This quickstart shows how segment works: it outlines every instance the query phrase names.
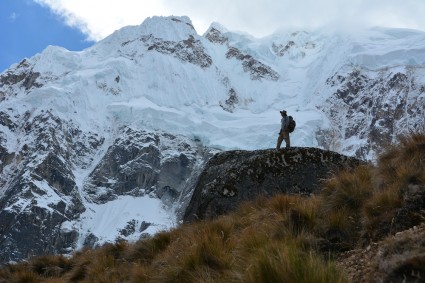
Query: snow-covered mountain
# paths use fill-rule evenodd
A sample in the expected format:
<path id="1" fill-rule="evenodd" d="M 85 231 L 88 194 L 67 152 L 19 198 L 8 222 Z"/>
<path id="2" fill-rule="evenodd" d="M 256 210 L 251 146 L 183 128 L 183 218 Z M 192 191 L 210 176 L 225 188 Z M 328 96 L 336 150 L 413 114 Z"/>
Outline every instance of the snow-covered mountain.
<path id="1" fill-rule="evenodd" d="M 71 52 L 61 47 L 49 46 L 43 52 L 12 66 L 0 75 L 0 257 L 3 261 L 20 259 L 45 252 L 67 253 L 84 246 L 93 246 L 118 239 L 134 240 L 178 224 L 189 200 L 196 181 L 206 161 L 217 150 L 242 149 L 263 149 L 275 147 L 280 120 L 279 110 L 285 109 L 297 120 L 297 127 L 291 138 L 292 145 L 324 148 L 365 159 L 374 159 L 380 146 L 394 141 L 397 135 L 424 128 L 425 84 L 425 33 L 411 30 L 377 28 L 347 33 L 326 29 L 313 32 L 299 31 L 282 31 L 261 39 L 229 31 L 217 23 L 212 24 L 203 36 L 197 34 L 188 17 L 153 17 L 145 20 L 141 25 L 122 28 L 90 48 L 79 52 Z"/>

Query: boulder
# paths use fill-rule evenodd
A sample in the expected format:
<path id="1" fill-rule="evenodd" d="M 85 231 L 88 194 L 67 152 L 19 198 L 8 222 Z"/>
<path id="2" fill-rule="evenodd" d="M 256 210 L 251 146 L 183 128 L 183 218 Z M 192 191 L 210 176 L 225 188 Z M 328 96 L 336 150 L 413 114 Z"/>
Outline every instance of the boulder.
<path id="1" fill-rule="evenodd" d="M 307 196 L 318 191 L 322 180 L 330 176 L 332 172 L 341 168 L 358 166 L 364 162 L 355 158 L 345 156 L 337 153 L 316 148 L 304 148 L 300 147 L 278 150 L 273 149 L 250 151 L 235 150 L 217 153 L 210 159 L 200 177 L 184 216 L 184 222 L 191 222 L 195 220 L 210 219 L 234 210 L 241 202 L 251 201 L 261 196 L 269 197 L 278 194 L 297 194 Z"/>

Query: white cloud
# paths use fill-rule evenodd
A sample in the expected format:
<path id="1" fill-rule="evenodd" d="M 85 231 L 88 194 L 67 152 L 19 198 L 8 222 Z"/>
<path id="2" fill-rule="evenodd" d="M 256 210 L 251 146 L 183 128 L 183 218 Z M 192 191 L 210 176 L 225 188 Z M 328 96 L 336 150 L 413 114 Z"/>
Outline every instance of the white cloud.
<path id="1" fill-rule="evenodd" d="M 218 22 L 231 30 L 237 30 L 246 32 L 256 36 L 263 36 L 271 33 L 280 28 L 315 28 L 325 25 L 346 26 L 373 25 L 410 28 L 425 30 L 425 1 L 421 0 L 300 0 L 213 0 L 108 0 L 33 0 L 39 3 L 49 6 L 54 12 L 62 16 L 67 24 L 79 28 L 91 39 L 99 40 L 110 34 L 115 30 L 127 25 L 138 25 L 146 18 L 152 16 L 186 15 L 190 17 L 198 33 L 203 33 L 212 22 Z"/>
<path id="2" fill-rule="evenodd" d="M 9 19 L 12 23 L 15 22 L 19 15 L 16 13 L 14 12 L 13 11 L 9 17 Z"/>
<path id="3" fill-rule="evenodd" d="M 140 1 L 130 0 L 109 1 L 101 0 L 33 0 L 37 3 L 48 6 L 57 14 L 61 15 L 68 25 L 78 28 L 88 35 L 89 39 L 98 40 L 103 38 L 120 28 L 127 25 L 139 25 L 148 17 L 155 15 L 169 15 L 168 9 L 164 6 L 160 0 L 144 0 Z"/>
<path id="4" fill-rule="evenodd" d="M 195 16 L 190 16 L 195 24 L 195 19 L 201 19 L 205 22 L 217 21 L 230 29 L 242 30 L 257 36 L 261 36 L 269 34 L 280 28 L 294 27 L 315 28 L 326 25 L 347 26 L 367 26 L 378 25 L 382 26 L 416 28 L 425 30 L 425 1 L 421 0 L 307 0 L 235 0 L 231 1 L 225 0 L 210 1 L 206 4 L 198 4 L 208 1 L 191 0 L 164 0 L 168 8 L 179 13 L 189 13 Z"/>

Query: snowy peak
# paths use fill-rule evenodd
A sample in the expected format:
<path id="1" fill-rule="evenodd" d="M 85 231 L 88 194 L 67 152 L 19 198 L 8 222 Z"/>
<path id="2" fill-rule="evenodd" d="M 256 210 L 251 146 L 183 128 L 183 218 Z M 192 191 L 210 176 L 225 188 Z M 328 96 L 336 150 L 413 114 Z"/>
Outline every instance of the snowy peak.
<path id="1" fill-rule="evenodd" d="M 129 26 L 119 29 L 109 36 L 102 40 L 98 44 L 88 49 L 94 49 L 94 52 L 98 52 L 98 49 L 107 49 L 103 51 L 115 52 L 119 51 L 122 47 L 134 42 L 146 41 L 148 39 L 153 38 L 159 40 L 170 42 L 179 42 L 187 39 L 191 37 L 198 39 L 198 36 L 189 18 L 187 17 L 160 17 L 156 16 L 154 17 L 148 18 L 141 24 L 137 26 Z"/>
<path id="2" fill-rule="evenodd" d="M 187 38 L 191 35 L 197 35 L 196 31 L 193 26 L 191 20 L 187 17 L 178 17 L 174 16 L 166 17 L 155 16 L 145 19 L 139 26 L 129 26 L 119 29 L 109 36 L 99 42 L 100 44 L 105 43 L 116 42 L 123 43 L 127 41 L 151 35 L 157 38 L 161 38 L 168 41 L 179 41 Z"/>
<path id="3" fill-rule="evenodd" d="M 180 41 L 188 38 L 188 37 L 197 35 L 195 30 L 190 19 L 184 16 L 180 17 L 170 16 L 172 17 L 156 17 L 148 18 L 140 25 L 139 30 L 140 34 L 152 34 L 156 37 L 161 38 L 168 41 Z"/>
<path id="4" fill-rule="evenodd" d="M 205 32 L 203 36 L 205 37 L 205 35 L 209 33 L 213 29 L 218 31 L 223 34 L 229 32 L 229 30 L 225 27 L 219 23 L 218 22 L 214 22 L 212 23 L 211 23 L 209 27 L 206 32 Z"/>

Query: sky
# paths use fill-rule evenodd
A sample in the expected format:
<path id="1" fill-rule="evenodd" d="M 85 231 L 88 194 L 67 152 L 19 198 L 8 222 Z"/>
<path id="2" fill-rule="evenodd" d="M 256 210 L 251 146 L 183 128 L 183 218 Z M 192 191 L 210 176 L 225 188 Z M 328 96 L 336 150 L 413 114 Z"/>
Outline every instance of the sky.
<path id="1" fill-rule="evenodd" d="M 314 29 L 326 26 L 342 27 L 377 26 L 417 29 L 425 31 L 425 0 L 258 0 L 118 0 L 0 0 L 0 30 L 1 42 L 0 49 L 0 72 L 27 57 L 31 57 L 49 45 L 58 45 L 73 51 L 79 51 L 95 43 L 123 26 L 141 24 L 146 17 L 159 16 L 189 16 L 198 33 L 203 34 L 212 22 L 218 22 L 230 30 L 244 32 L 257 37 L 266 36 L 280 29 Z"/>

